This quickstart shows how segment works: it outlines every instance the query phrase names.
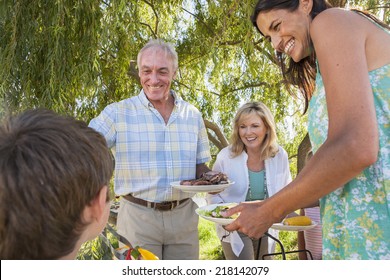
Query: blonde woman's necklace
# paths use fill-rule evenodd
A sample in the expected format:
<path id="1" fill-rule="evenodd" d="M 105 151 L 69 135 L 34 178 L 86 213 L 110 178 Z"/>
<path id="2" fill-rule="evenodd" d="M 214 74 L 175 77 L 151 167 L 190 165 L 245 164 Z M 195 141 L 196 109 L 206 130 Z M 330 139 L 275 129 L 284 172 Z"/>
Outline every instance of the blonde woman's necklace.
<path id="1" fill-rule="evenodd" d="M 266 171 L 265 164 L 263 171 L 264 169 L 263 183 L 264 199 L 267 199 L 269 197 L 268 192 L 267 186 Z M 248 166 L 247 165 L 248 169 L 248 193 L 247 197 L 249 201 L 251 201 L 253 200 L 252 189 L 250 177 L 249 172 L 250 174 L 250 170 Z"/>

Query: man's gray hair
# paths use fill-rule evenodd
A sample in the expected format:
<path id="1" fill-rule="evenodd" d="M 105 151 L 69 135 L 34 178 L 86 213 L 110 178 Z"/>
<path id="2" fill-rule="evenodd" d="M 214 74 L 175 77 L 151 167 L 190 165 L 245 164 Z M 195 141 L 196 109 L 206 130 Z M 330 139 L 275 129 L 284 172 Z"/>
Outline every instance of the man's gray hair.
<path id="1" fill-rule="evenodd" d="M 165 42 L 164 40 L 160 39 L 152 39 L 139 51 L 138 55 L 137 60 L 138 69 L 140 66 L 141 57 L 144 51 L 150 48 L 159 48 L 165 52 L 171 59 L 173 64 L 174 71 L 178 70 L 178 55 L 174 47 L 171 43 Z"/>

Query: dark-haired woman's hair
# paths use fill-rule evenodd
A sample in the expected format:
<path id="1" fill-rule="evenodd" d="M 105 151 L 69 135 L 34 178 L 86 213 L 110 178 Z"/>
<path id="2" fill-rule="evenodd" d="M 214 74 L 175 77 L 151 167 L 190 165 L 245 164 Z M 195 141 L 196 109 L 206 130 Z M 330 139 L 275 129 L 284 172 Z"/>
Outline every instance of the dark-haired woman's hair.
<path id="1" fill-rule="evenodd" d="M 297 86 L 303 95 L 305 102 L 304 113 L 307 111 L 308 105 L 315 88 L 315 79 L 317 71 L 316 64 L 316 56 L 314 50 L 311 55 L 298 62 L 293 61 L 290 57 L 284 57 L 282 53 L 278 52 L 276 53 L 282 72 L 283 78 L 289 92 L 292 93 L 290 85 Z M 293 12 L 299 7 L 299 0 L 259 0 L 254 9 L 253 15 L 251 16 L 251 20 L 256 29 L 262 34 L 257 25 L 256 20 L 260 12 L 266 12 L 275 9 L 284 9 Z M 325 0 L 313 0 L 313 5 L 311 13 L 311 18 L 314 19 L 318 14 L 327 9 L 333 7 Z M 390 30 L 389 26 L 372 15 L 370 13 L 354 9 L 352 10 L 372 20 L 383 27 Z"/>

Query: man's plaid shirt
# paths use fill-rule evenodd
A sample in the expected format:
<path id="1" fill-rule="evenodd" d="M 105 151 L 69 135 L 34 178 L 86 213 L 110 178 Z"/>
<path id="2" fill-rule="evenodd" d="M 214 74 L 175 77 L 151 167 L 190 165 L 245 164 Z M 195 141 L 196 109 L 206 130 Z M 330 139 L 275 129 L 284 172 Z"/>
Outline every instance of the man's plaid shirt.
<path id="1" fill-rule="evenodd" d="M 165 201 L 178 200 L 193 196 L 189 193 L 185 193 L 170 187 L 170 182 L 186 179 L 193 179 L 196 175 L 196 164 L 204 163 L 210 160 L 209 144 L 206 129 L 200 112 L 192 105 L 177 97 L 175 93 L 171 91 L 175 99 L 175 106 L 167 124 L 164 121 L 162 117 L 149 101 L 142 90 L 139 95 L 107 106 L 100 115 L 90 122 L 89 126 L 100 132 L 106 138 L 108 146 L 112 151 L 115 158 L 115 191 L 117 195 L 124 195 L 131 193 L 140 198 L 150 201 Z"/>

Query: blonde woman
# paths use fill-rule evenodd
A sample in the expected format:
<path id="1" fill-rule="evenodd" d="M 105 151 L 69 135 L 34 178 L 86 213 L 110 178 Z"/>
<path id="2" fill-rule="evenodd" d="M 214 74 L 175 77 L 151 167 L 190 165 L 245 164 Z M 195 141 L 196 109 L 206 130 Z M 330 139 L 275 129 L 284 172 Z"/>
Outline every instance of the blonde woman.
<path id="1" fill-rule="evenodd" d="M 217 194 L 207 194 L 207 200 L 209 204 L 232 202 L 237 202 L 263 200 L 273 195 L 290 182 L 291 178 L 287 153 L 277 142 L 274 119 L 269 109 L 262 102 L 249 102 L 242 106 L 238 111 L 234 120 L 233 131 L 231 139 L 231 145 L 221 150 L 217 157 L 213 170 L 225 173 L 235 184 Z M 261 242 L 260 255 L 256 251 L 259 239 L 252 240 L 247 236 L 241 233 L 234 232 L 230 234 L 217 224 L 217 232 L 221 242 L 226 259 L 255 259 L 255 257 L 274 252 L 274 241 L 263 236 Z M 270 229 L 270 233 L 277 238 L 278 233 Z"/>

